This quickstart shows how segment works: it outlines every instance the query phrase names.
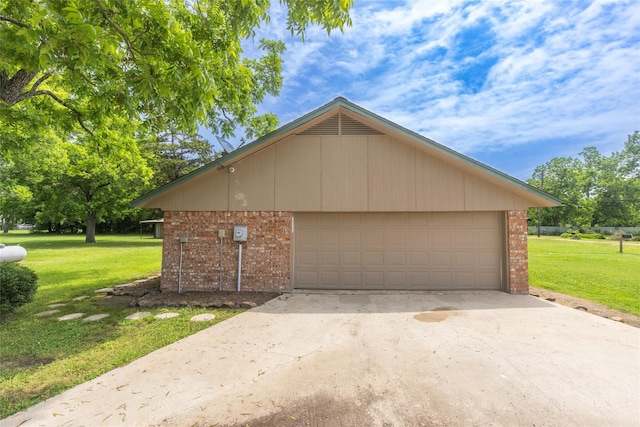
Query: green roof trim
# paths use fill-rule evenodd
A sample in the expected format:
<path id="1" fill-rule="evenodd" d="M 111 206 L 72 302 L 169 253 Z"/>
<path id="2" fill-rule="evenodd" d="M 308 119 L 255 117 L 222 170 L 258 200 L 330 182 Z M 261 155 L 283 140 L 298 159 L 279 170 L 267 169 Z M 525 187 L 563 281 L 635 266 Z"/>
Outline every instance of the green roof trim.
<path id="1" fill-rule="evenodd" d="M 332 101 L 288 123 L 277 129 L 190 173 L 152 191 L 132 201 L 131 206 L 138 206 L 146 201 L 156 197 L 213 169 L 220 167 L 245 153 L 274 139 L 284 135 L 314 119 L 338 107 L 342 107 L 414 140 L 464 163 L 479 169 L 509 184 L 513 185 L 555 204 L 562 205 L 561 200 L 518 179 L 434 141 L 363 108 L 349 101 L 343 97 L 337 97 Z"/>

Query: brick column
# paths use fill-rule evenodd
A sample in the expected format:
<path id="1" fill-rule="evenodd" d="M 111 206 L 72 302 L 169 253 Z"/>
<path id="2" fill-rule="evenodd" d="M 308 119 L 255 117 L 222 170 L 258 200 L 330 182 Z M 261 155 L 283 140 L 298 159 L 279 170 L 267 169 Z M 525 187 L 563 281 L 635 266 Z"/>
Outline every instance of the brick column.
<path id="1" fill-rule="evenodd" d="M 517 211 L 507 211 L 507 230 L 508 234 L 507 238 L 508 252 L 509 292 L 515 294 L 529 294 L 528 269 L 528 258 L 527 237 L 528 233 L 527 214 L 527 210 L 519 210 Z"/>

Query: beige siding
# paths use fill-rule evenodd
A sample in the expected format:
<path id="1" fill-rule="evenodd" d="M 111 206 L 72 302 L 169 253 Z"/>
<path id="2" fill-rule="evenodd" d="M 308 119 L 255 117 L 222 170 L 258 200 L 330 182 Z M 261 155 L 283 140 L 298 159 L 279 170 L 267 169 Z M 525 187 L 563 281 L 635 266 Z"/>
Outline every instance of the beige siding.
<path id="1" fill-rule="evenodd" d="M 231 211 L 274 211 L 275 185 L 274 181 L 275 167 L 275 147 L 271 146 L 234 164 L 235 172 L 229 174 L 231 182 L 230 183 L 229 205 Z"/>
<path id="2" fill-rule="evenodd" d="M 458 211 L 467 210 L 465 205 L 464 194 L 464 173 L 460 170 L 427 154 L 419 151 L 416 156 L 416 211 Z"/>
<path id="3" fill-rule="evenodd" d="M 308 210 L 321 211 L 321 174 L 322 136 L 298 138 L 292 141 L 286 141 L 276 145 L 275 152 L 275 203 L 277 211 L 303 211 Z"/>
<path id="4" fill-rule="evenodd" d="M 443 161 L 442 155 L 429 152 L 427 148 L 404 143 L 387 135 L 347 136 L 292 135 L 284 140 L 260 150 L 225 168 L 210 171 L 168 191 L 146 207 L 159 207 L 165 210 L 202 210 L 324 212 L 393 212 L 508 210 L 524 210 L 531 204 L 523 190 L 500 186 L 500 180 L 454 163 Z M 235 171 L 231 174 L 228 167 L 233 167 Z"/>
<path id="5" fill-rule="evenodd" d="M 416 211 L 416 151 L 413 147 L 403 144 L 396 144 L 386 136 L 368 137 L 368 211 Z"/>
<path id="6" fill-rule="evenodd" d="M 187 209 L 193 211 L 225 211 L 229 208 L 227 195 L 228 187 L 228 177 L 226 170 L 221 173 L 212 172 L 196 178 L 190 182 L 188 186 L 182 186 L 172 190 L 164 194 L 151 206 L 142 205 L 142 207 L 153 207 L 158 206 L 165 211 L 178 211 Z"/>
<path id="7" fill-rule="evenodd" d="M 367 189 L 368 171 L 367 163 L 368 157 L 367 152 L 368 140 L 367 136 L 322 136 L 322 155 L 321 159 L 322 177 L 321 181 L 322 211 L 368 211 L 368 193 Z"/>

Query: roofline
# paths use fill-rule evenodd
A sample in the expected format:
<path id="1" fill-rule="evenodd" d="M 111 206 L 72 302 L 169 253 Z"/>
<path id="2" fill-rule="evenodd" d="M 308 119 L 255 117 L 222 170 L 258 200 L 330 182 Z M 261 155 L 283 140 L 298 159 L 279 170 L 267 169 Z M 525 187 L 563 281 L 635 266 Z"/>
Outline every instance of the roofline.
<path id="1" fill-rule="evenodd" d="M 390 128 L 399 133 L 466 164 L 482 170 L 499 179 L 536 195 L 554 204 L 561 205 L 561 200 L 516 178 L 434 141 L 359 106 L 342 97 L 338 97 L 330 102 L 316 109 L 241 147 L 188 174 L 131 201 L 131 206 L 137 206 L 205 173 L 216 168 L 225 167 L 225 163 L 230 163 L 245 153 L 256 148 L 269 141 L 285 135 L 294 129 L 322 115 L 335 108 L 342 107 L 371 120 L 383 126 Z"/>

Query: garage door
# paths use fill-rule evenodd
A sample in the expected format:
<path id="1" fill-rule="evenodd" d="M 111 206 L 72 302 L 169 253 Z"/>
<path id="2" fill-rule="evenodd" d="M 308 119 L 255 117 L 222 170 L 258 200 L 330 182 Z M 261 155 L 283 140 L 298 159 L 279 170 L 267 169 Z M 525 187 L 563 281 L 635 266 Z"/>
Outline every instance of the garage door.
<path id="1" fill-rule="evenodd" d="M 294 285 L 295 289 L 324 289 L 369 290 L 383 289 L 404 290 L 495 290 L 501 289 L 501 212 L 454 212 L 450 213 L 299 213 L 295 214 Z"/>

